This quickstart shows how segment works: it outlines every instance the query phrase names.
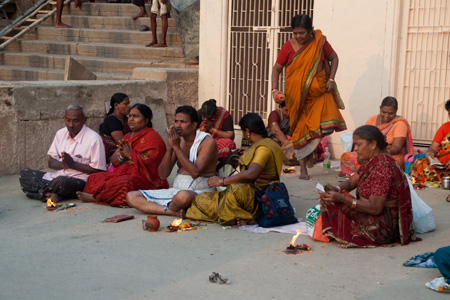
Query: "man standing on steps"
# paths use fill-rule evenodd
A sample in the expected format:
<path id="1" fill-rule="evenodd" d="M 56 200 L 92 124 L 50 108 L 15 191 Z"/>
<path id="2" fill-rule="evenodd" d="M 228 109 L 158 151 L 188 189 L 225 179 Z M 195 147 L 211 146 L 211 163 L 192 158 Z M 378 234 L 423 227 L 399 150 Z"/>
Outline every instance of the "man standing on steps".
<path id="1" fill-rule="evenodd" d="M 168 27 L 168 19 L 170 16 L 170 4 L 169 0 L 149 0 L 152 6 L 151 7 L 150 20 L 152 35 L 152 41 L 148 44 L 144 46 L 148 47 L 167 47 L 166 38 Z M 157 30 L 156 20 L 158 12 L 160 14 L 162 31 L 161 38 L 159 44 L 157 40 L 157 35 L 156 28 Z"/>
<path id="2" fill-rule="evenodd" d="M 57 0 L 57 13 L 55 25 L 55 28 L 70 28 L 72 27 L 64 23 L 62 23 L 61 18 L 62 13 L 64 4 L 64 0 Z M 74 3 L 75 3 L 75 7 L 77 8 L 81 5 L 79 5 L 79 0 L 75 0 Z"/>
<path id="3" fill-rule="evenodd" d="M 152 34 L 152 41 L 144 46 L 148 47 L 167 47 L 166 36 L 168 28 L 168 19 L 170 16 L 170 4 L 169 0 L 148 0 L 149 4 L 151 4 L 150 21 L 151 28 Z M 145 7 L 145 0 L 133 0 L 133 4 L 138 6 L 140 8 L 140 12 L 132 17 L 134 21 L 135 20 L 141 17 L 148 16 Z M 162 33 L 160 42 L 158 44 L 157 33 L 157 24 L 156 19 L 159 12 L 160 18 L 161 16 Z"/>

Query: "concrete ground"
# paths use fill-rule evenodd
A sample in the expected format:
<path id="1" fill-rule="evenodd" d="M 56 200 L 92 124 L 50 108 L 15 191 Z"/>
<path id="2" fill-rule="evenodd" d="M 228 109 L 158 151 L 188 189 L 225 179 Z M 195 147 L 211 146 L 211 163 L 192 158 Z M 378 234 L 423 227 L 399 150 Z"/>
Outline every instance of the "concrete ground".
<path id="1" fill-rule="evenodd" d="M 406 268 L 401 264 L 415 255 L 449 245 L 450 221 L 450 204 L 445 201 L 448 191 L 432 187 L 417 193 L 433 208 L 437 227 L 436 231 L 419 235 L 423 241 L 404 246 L 368 249 L 339 249 L 335 242 L 327 243 L 315 242 L 307 236 L 301 236 L 296 243 L 307 243 L 314 251 L 295 255 L 287 255 L 281 252 L 288 245 L 292 235 L 278 233 L 254 234 L 234 228 L 226 229 L 216 224 L 208 224 L 207 228 L 195 232 L 167 233 L 161 228 L 156 234 L 143 230 L 141 220 L 147 217 L 134 209 L 122 209 L 74 201 L 78 207 L 64 211 L 47 212 L 41 202 L 27 199 L 20 189 L 17 175 L 0 177 L 0 299 L 233 299 L 331 299 L 443 299 L 449 297 L 427 289 L 424 283 L 441 275 L 436 269 Z M 312 171 L 312 180 L 300 182 L 295 175 L 284 175 L 283 180 L 287 186 L 298 217 L 304 218 L 307 210 L 319 202 L 315 187 L 316 183 L 337 183 L 337 170 L 325 175 L 317 165 Z M 133 214 L 135 219 L 120 223 L 103 223 L 104 219 L 120 213 Z M 231 285 L 210 284 L 208 277 L 211 272 L 219 272 L 222 276 L 231 280 Z M 159 217 L 163 228 L 171 223 L 174 217 Z"/>

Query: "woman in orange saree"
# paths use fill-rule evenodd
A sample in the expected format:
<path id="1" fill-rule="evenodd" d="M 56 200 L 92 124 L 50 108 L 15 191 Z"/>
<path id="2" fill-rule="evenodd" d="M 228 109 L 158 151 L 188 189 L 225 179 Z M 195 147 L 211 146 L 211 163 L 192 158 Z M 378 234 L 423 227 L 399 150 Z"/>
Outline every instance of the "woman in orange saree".
<path id="1" fill-rule="evenodd" d="M 313 30 L 311 19 L 306 15 L 298 15 L 293 18 L 291 25 L 294 37 L 285 43 L 278 54 L 277 61 L 273 68 L 272 77 L 272 95 L 277 103 L 285 100 L 290 116 L 290 124 L 292 135 L 292 139 L 300 165 L 300 179 L 309 180 L 307 165 L 312 167 L 311 159 L 313 153 L 323 136 L 330 134 L 334 131 L 341 131 L 346 129 L 346 124 L 338 109 L 344 109 L 344 105 L 341 99 L 334 79 L 339 61 L 337 55 L 320 30 Z M 278 90 L 279 76 L 286 65 L 285 87 L 286 97 L 280 97 L 281 92 Z"/>
<path id="2" fill-rule="evenodd" d="M 416 178 L 417 181 L 423 183 L 426 181 L 437 182 L 441 182 L 443 177 L 450 176 L 450 122 L 446 122 L 439 128 L 434 137 L 432 143 L 428 149 L 425 158 L 415 160 L 410 167 L 410 175 Z M 431 167 L 429 163 L 429 159 L 437 159 L 445 166 L 439 169 Z M 450 116 L 450 99 L 445 102 L 445 108 Z"/>
<path id="3" fill-rule="evenodd" d="M 411 131 L 409 124 L 403 117 L 396 115 L 398 108 L 398 103 L 395 97 L 388 96 L 384 98 L 380 106 L 380 113 L 369 118 L 365 125 L 372 125 L 377 127 L 385 137 L 388 144 L 387 151 L 395 160 L 403 171 L 404 168 L 404 158 L 406 154 L 413 154 L 413 145 Z M 360 166 L 356 159 L 357 155 L 355 152 L 347 152 L 342 154 L 341 159 L 341 167 L 342 173 L 350 175 L 354 173 Z"/>
<path id="4" fill-rule="evenodd" d="M 130 111 L 128 123 L 132 132 L 125 135 L 120 144 L 118 149 L 111 157 L 112 162 L 116 169 L 112 172 L 101 172 L 89 175 L 83 192 L 77 192 L 78 198 L 85 202 L 96 202 L 100 204 L 108 204 L 112 206 L 127 207 L 126 196 L 129 191 L 133 191 L 141 189 L 165 189 L 169 187 L 167 181 L 160 178 L 158 172 L 158 167 L 166 151 L 166 147 L 163 139 L 152 127 L 151 119 L 152 113 L 149 107 L 143 104 L 135 104 Z"/>

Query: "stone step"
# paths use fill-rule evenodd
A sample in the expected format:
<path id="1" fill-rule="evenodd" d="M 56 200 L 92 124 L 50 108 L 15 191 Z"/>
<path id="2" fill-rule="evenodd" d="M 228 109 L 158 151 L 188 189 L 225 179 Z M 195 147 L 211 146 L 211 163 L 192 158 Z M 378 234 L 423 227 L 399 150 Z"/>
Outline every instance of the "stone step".
<path id="1" fill-rule="evenodd" d="M 130 3 L 130 4 L 91 3 L 83 3 L 82 8 L 75 8 L 74 4 L 72 1 L 69 6 L 64 6 L 63 14 L 72 15 L 97 16 L 103 16 L 126 17 L 131 17 L 136 14 L 140 11 L 139 7 Z M 150 14 L 150 10 L 151 6 L 147 4 L 145 7 L 148 14 Z M 161 17 L 157 16 L 158 20 Z M 173 18 L 169 18 L 170 21 Z"/>
<path id="2" fill-rule="evenodd" d="M 114 29 L 116 30 L 97 29 L 71 28 L 39 27 L 31 31 L 24 36 L 24 39 L 32 39 L 63 41 L 76 42 L 107 43 L 140 45 L 142 46 L 148 43 L 152 40 L 151 32 L 144 32 L 128 30 L 122 30 Z M 181 42 L 179 34 L 175 32 L 168 32 L 166 37 L 168 46 L 179 47 L 181 46 Z M 158 37 L 159 39 L 162 33 L 158 33 Z"/>
<path id="3" fill-rule="evenodd" d="M 144 25 L 150 27 L 150 22 L 149 18 L 140 18 L 136 20 L 133 20 L 129 17 L 123 16 L 119 16 L 112 18 L 107 18 L 100 16 L 67 15 L 63 14 L 62 17 L 62 22 L 76 28 L 107 29 L 121 29 L 138 30 Z M 176 31 L 176 24 L 174 19 L 170 18 L 168 21 L 168 31 Z M 55 22 L 54 23 L 55 16 L 51 17 L 53 18 L 49 18 L 44 22 L 42 24 L 53 26 Z M 157 21 L 157 29 L 160 30 L 161 28 L 161 20 L 158 16 Z"/>
<path id="4" fill-rule="evenodd" d="M 0 66 L 0 81 L 35 81 L 52 80 L 56 80 L 60 81 L 64 79 L 64 70 L 59 70 L 43 68 L 17 67 L 18 66 Z M 117 74 L 109 73 L 95 73 L 98 80 L 128 80 L 132 77 L 129 75 Z"/>
<path id="5" fill-rule="evenodd" d="M 81 56 L 86 56 L 104 58 L 133 59 L 146 60 L 153 60 L 179 62 L 184 62 L 185 60 L 182 53 L 182 49 L 178 47 L 157 48 L 149 47 L 145 47 L 141 45 L 121 45 L 105 43 L 66 42 L 62 41 L 32 40 L 21 39 L 9 45 L 5 49 L 7 52 L 40 53 Z"/>
<path id="6" fill-rule="evenodd" d="M 171 62 L 160 61 L 134 60 L 117 59 L 113 58 L 85 57 L 81 56 L 72 56 L 72 58 L 76 60 L 93 73 L 99 72 L 114 73 L 126 75 L 132 75 L 134 68 L 162 68 L 185 69 L 197 69 L 199 64 L 190 64 Z M 15 66 L 24 67 L 28 66 L 34 68 L 56 69 L 63 70 L 65 69 L 65 65 L 66 55 L 61 55 L 34 53 L 19 53 L 5 52 L 0 54 L 0 61 L 1 65 Z"/>

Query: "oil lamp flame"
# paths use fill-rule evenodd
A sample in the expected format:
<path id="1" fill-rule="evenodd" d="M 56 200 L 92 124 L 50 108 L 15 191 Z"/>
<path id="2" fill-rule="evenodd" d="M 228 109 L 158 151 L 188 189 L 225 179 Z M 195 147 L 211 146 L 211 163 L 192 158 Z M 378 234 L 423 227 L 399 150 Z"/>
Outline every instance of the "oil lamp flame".
<path id="1" fill-rule="evenodd" d="M 416 180 L 415 177 L 412 177 L 411 179 L 411 183 L 414 184 L 415 184 Z"/>
<path id="2" fill-rule="evenodd" d="M 293 237 L 290 243 L 290 246 L 294 246 L 296 240 L 300 234 L 304 232 L 303 230 L 296 230 L 297 234 L 293 236 Z"/>
<path id="3" fill-rule="evenodd" d="M 51 196 L 50 198 L 48 198 L 47 202 L 47 206 L 50 207 L 57 207 L 57 205 L 51 200 Z"/>
<path id="4" fill-rule="evenodd" d="M 182 220 L 182 218 L 178 219 L 175 219 L 171 224 L 171 226 L 177 227 L 181 224 Z"/>

